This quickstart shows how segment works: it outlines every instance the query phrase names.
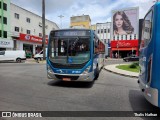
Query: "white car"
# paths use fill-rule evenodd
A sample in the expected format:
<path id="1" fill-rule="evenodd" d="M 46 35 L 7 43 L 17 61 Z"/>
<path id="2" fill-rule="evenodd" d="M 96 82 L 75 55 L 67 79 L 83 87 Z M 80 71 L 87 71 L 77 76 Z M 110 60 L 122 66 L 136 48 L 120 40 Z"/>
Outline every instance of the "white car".
<path id="1" fill-rule="evenodd" d="M 0 61 L 15 61 L 20 63 L 22 60 L 26 60 L 26 56 L 25 51 L 21 50 L 17 50 L 13 51 L 0 51 Z"/>
<path id="2" fill-rule="evenodd" d="M 43 50 L 38 53 L 39 54 L 34 55 L 34 59 L 39 61 L 40 60 L 44 59 L 43 58 Z"/>

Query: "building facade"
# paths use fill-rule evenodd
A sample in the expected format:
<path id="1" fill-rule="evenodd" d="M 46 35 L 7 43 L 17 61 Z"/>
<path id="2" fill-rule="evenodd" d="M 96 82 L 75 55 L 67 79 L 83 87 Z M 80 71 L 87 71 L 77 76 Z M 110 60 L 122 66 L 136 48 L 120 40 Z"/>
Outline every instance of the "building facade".
<path id="1" fill-rule="evenodd" d="M 16 5 L 11 3 L 11 23 L 11 36 L 14 43 L 14 49 L 17 50 L 24 50 L 33 54 L 35 54 L 41 51 L 42 49 L 42 17 L 35 14 Z M 45 25 L 46 41 L 46 45 L 48 42 L 48 36 L 50 31 L 55 29 L 59 29 L 59 28 L 56 23 L 53 22 L 46 19 L 45 21 Z"/>
<path id="2" fill-rule="evenodd" d="M 138 39 L 139 33 L 139 9 L 138 7 L 134 7 L 132 8 L 128 8 L 117 10 L 112 11 L 112 18 L 111 35 L 111 48 L 110 57 L 115 58 L 122 58 L 133 55 L 137 55 L 138 56 L 139 47 L 138 42 L 139 44 L 139 37 Z"/>
<path id="3" fill-rule="evenodd" d="M 11 26 L 10 21 L 10 0 L 0 0 L 0 51 L 4 50 L 8 50 L 13 49 L 13 40 L 12 42 L 11 37 L 9 33 L 10 33 Z"/>
<path id="4" fill-rule="evenodd" d="M 84 15 L 80 16 L 74 16 L 70 17 L 70 27 L 73 28 L 85 28 L 90 29 L 91 24 L 91 20 L 89 15 Z"/>
<path id="5" fill-rule="evenodd" d="M 110 28 L 111 30 L 111 23 L 109 22 L 105 22 L 107 23 L 97 23 L 96 26 L 96 32 L 98 36 L 103 42 L 104 44 L 105 42 L 105 54 L 106 56 L 110 55 L 110 41 L 111 37 L 110 34 L 111 36 L 110 30 L 111 32 Z"/>

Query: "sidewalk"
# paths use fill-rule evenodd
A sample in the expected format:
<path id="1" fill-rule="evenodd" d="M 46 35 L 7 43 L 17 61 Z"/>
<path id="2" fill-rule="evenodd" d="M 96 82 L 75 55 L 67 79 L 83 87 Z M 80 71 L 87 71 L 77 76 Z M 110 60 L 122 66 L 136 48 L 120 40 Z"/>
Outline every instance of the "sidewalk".
<path id="1" fill-rule="evenodd" d="M 115 64 L 113 65 L 108 65 L 104 67 L 104 69 L 110 72 L 111 72 L 121 75 L 125 76 L 138 78 L 139 73 L 127 71 L 126 70 L 122 70 L 115 67 L 119 65 L 125 65 L 123 64 Z"/>
<path id="2" fill-rule="evenodd" d="M 26 59 L 25 63 L 36 63 L 39 64 L 37 63 L 45 64 L 46 62 L 46 60 L 42 60 L 37 62 L 34 58 L 29 58 L 31 59 Z"/>

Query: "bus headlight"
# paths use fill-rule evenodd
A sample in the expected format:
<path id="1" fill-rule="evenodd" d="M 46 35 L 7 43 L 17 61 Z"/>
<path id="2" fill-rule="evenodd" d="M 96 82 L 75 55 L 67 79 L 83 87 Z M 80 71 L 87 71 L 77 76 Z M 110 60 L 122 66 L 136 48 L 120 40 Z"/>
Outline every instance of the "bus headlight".
<path id="1" fill-rule="evenodd" d="M 84 71 L 82 74 L 88 74 L 90 70 L 91 66 L 88 66 Z"/>
<path id="2" fill-rule="evenodd" d="M 53 74 L 54 73 L 50 66 L 48 65 L 47 64 L 47 69 L 49 73 Z"/>

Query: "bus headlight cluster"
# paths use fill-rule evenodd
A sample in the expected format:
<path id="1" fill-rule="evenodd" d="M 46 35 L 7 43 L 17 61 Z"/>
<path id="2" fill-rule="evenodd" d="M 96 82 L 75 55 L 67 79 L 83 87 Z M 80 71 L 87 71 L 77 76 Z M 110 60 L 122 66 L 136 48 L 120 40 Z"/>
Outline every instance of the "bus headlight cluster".
<path id="1" fill-rule="evenodd" d="M 91 66 L 88 66 L 84 71 L 82 74 L 88 74 L 90 70 Z"/>
<path id="2" fill-rule="evenodd" d="M 50 66 L 48 65 L 47 64 L 47 69 L 49 73 L 53 74 L 54 73 Z"/>

